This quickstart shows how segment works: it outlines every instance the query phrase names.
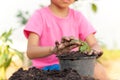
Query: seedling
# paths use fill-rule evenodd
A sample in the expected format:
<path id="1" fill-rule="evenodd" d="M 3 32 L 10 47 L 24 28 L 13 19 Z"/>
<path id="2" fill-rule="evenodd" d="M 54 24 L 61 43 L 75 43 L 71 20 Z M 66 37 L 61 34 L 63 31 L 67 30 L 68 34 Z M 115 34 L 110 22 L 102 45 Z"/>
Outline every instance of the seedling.
<path id="1" fill-rule="evenodd" d="M 81 46 L 79 46 L 79 51 L 84 53 L 85 52 L 89 52 L 91 50 L 88 44 L 84 41 L 79 40 L 81 41 L 79 42 L 83 45 Z"/>

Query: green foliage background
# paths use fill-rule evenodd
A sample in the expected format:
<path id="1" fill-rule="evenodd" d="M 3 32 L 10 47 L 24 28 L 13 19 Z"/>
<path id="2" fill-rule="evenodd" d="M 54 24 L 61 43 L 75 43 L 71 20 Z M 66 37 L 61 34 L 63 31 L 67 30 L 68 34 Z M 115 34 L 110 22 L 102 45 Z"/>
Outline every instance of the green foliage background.
<path id="1" fill-rule="evenodd" d="M 15 49 L 11 48 L 10 44 L 12 44 L 12 39 L 10 39 L 10 37 L 13 31 L 13 29 L 9 29 L 11 30 L 2 33 L 0 37 L 0 80 L 2 80 L 6 79 L 6 71 L 8 67 L 9 67 L 11 63 L 13 63 L 15 62 L 11 59 L 15 56 L 17 56 L 22 60 L 23 60 L 23 56 L 22 52 L 19 51 Z"/>

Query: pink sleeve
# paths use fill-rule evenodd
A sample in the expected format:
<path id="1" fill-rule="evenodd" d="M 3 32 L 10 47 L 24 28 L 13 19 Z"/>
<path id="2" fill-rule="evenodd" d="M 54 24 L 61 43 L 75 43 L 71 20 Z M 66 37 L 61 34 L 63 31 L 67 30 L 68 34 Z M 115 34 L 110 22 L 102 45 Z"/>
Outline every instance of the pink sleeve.
<path id="1" fill-rule="evenodd" d="M 96 31 L 92 25 L 91 26 L 90 22 L 88 22 L 84 15 L 80 14 L 80 18 L 79 31 L 79 35 L 80 39 L 85 40 L 88 35 L 91 34 L 95 34 L 96 32 Z"/>
<path id="2" fill-rule="evenodd" d="M 40 14 L 37 10 L 30 18 L 27 23 L 23 31 L 26 38 L 28 38 L 30 32 L 33 32 L 39 35 L 40 36 L 42 32 L 42 30 L 43 22 Z"/>

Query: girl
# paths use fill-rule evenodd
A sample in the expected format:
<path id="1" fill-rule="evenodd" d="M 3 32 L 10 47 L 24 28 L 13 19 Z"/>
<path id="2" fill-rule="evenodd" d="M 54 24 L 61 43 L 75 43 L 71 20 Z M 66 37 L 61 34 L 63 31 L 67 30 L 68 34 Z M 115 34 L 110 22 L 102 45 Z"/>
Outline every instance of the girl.
<path id="1" fill-rule="evenodd" d="M 66 36 L 65 40 L 69 40 L 72 38 L 68 36 L 72 36 L 77 39 L 80 39 L 87 42 L 91 49 L 95 51 L 95 53 L 100 55 L 102 54 L 98 54 L 102 52 L 102 51 L 94 35 L 96 32 L 92 25 L 89 23 L 83 15 L 83 14 L 68 7 L 70 5 L 76 1 L 77 0 L 51 0 L 51 4 L 49 6 L 36 10 L 35 12 L 28 21 L 24 30 L 24 33 L 27 38 L 28 38 L 27 55 L 30 59 L 32 59 L 33 66 L 46 70 L 49 69 L 49 70 L 53 70 L 54 69 L 59 70 L 59 62 L 57 56 L 56 58 L 57 51 L 55 51 L 55 41 L 61 41 L 61 38 L 65 36 Z M 102 80 L 106 79 L 105 72 L 104 71 L 103 75 L 98 75 L 98 77 L 96 78 L 100 78 Z M 95 69 L 95 73 L 97 73 L 97 66 Z M 100 68 L 100 70 L 104 70 L 102 69 Z M 96 75 L 97 77 L 97 74 L 95 74 Z"/>

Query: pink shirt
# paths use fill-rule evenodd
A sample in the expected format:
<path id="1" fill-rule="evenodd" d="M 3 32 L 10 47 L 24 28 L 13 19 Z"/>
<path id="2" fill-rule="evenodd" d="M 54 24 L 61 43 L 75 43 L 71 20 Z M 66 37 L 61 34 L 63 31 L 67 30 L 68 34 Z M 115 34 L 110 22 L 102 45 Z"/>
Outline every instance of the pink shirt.
<path id="1" fill-rule="evenodd" d="M 94 33 L 95 33 L 95 30 L 91 25 L 81 13 L 72 9 L 69 9 L 69 13 L 67 17 L 65 18 L 61 18 L 54 15 L 53 14 L 49 8 L 50 7 L 46 7 L 41 9 L 35 11 L 35 12 L 28 21 L 24 30 L 24 35 L 25 33 L 26 38 L 28 38 L 30 32 L 34 32 L 40 36 L 40 38 L 39 45 L 42 46 L 54 46 L 56 40 L 60 41 L 63 36 L 73 36 L 79 39 L 84 40 L 85 40 L 85 39 L 89 34 Z M 33 66 L 40 68 L 42 68 L 42 67 L 54 64 L 59 64 L 58 58 L 54 54 L 48 57 L 43 58 L 35 59 L 32 60 L 33 64 Z"/>

